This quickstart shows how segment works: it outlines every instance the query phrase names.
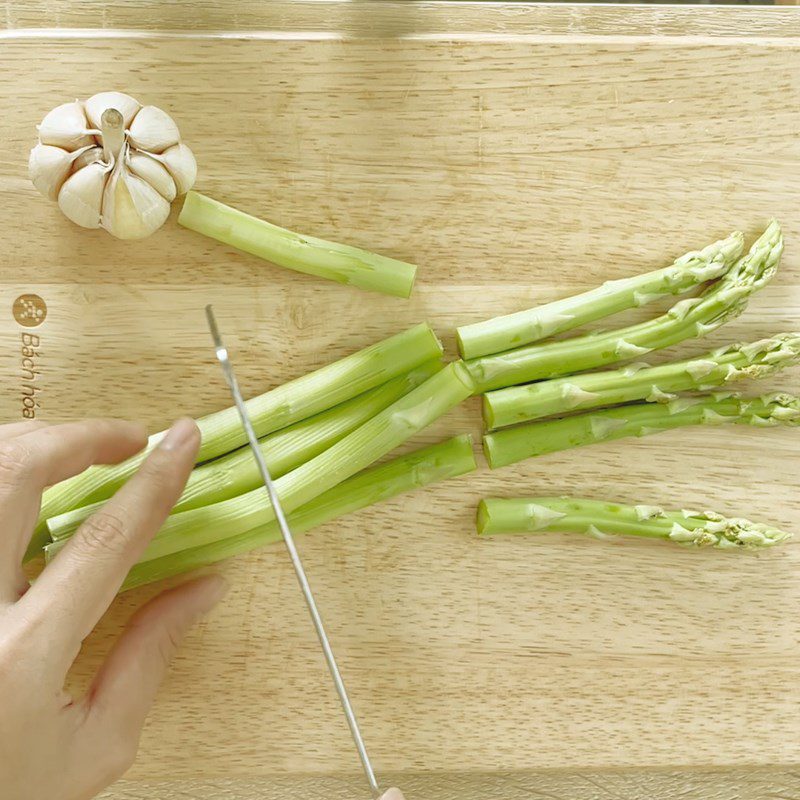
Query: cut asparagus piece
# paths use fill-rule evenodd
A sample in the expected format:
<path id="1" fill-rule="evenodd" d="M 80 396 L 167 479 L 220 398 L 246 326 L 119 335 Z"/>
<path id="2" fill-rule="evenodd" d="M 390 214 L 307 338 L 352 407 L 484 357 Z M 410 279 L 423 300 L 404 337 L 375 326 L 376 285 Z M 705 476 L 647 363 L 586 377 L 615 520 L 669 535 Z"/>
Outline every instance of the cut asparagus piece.
<path id="1" fill-rule="evenodd" d="M 533 308 L 457 328 L 457 339 L 460 353 L 464 359 L 478 358 L 517 348 L 632 308 L 642 306 L 666 296 L 684 293 L 703 283 L 721 277 L 742 253 L 744 238 L 742 232 L 735 232 L 727 238 L 716 242 L 699 251 L 690 252 L 677 259 L 671 266 L 636 276 L 607 282 L 590 291 Z"/>
<path id="2" fill-rule="evenodd" d="M 409 491 L 471 472 L 477 468 L 469 435 L 462 435 L 441 443 L 424 448 L 362 472 L 347 480 L 298 509 L 288 517 L 293 534 L 300 534 L 334 519 Z M 202 546 L 189 549 L 138 564 L 131 570 L 123 586 L 122 591 L 217 562 L 281 540 L 281 534 L 276 522 L 273 521 L 261 527 Z M 63 545 L 62 541 L 47 547 L 49 561 Z"/>
<path id="3" fill-rule="evenodd" d="M 194 231 L 283 267 L 359 288 L 405 298 L 410 297 L 416 273 L 415 265 L 353 247 L 295 233 L 240 211 L 196 192 L 189 191 L 178 219 L 179 224 Z"/>
<path id="4" fill-rule="evenodd" d="M 462 361 L 450 363 L 435 375 L 317 456 L 275 481 L 284 509 L 288 514 L 375 462 L 471 395 L 475 388 Z M 239 534 L 268 523 L 274 519 L 274 513 L 263 486 L 249 492 L 215 504 L 185 511 L 171 516 L 150 544 L 141 560 L 146 561 Z"/>
<path id="5" fill-rule="evenodd" d="M 648 352 L 665 348 L 688 339 L 705 336 L 742 313 L 751 295 L 767 284 L 777 270 L 783 248 L 783 239 L 779 225 L 773 221 L 745 255 L 718 280 L 712 284 L 698 297 L 681 300 L 666 313 L 654 319 L 625 328 L 547 343 L 542 343 L 468 361 L 468 366 L 480 392 L 584 371 L 632 359 L 639 359 Z"/>
<path id="6" fill-rule="evenodd" d="M 258 436 L 262 437 L 339 404 L 441 356 L 441 344 L 429 326 L 423 323 L 247 401 L 248 410 Z M 150 437 L 147 448 L 141 453 L 119 465 L 92 467 L 81 474 L 58 484 L 45 491 L 36 533 L 28 550 L 27 558 L 34 557 L 47 540 L 46 520 L 76 508 L 108 498 L 134 473 L 149 452 L 164 435 L 163 431 Z M 197 463 L 215 458 L 244 445 L 246 438 L 235 408 L 231 407 L 199 419 L 198 424 L 203 435 Z"/>
<path id="7" fill-rule="evenodd" d="M 484 395 L 483 409 L 485 422 L 490 429 L 504 427 L 520 422 L 576 411 L 620 404 L 681 391 L 705 390 L 745 378 L 759 378 L 800 361 L 800 333 L 785 333 L 751 343 L 728 345 L 694 359 L 635 370 L 628 368 L 578 375 L 494 391 Z"/>
<path id="8" fill-rule="evenodd" d="M 484 451 L 490 467 L 494 469 L 529 458 L 580 446 L 635 436 L 640 437 L 685 426 L 716 425 L 731 423 L 757 426 L 800 425 L 800 399 L 787 394 L 779 393 L 760 397 L 742 398 L 735 396 L 705 395 L 694 397 L 679 397 L 664 403 L 638 403 L 607 409 L 602 409 L 557 419 L 539 421 L 486 434 L 484 438 Z"/>
<path id="9" fill-rule="evenodd" d="M 407 374 L 330 409 L 270 435 L 260 440 L 260 447 L 273 478 L 278 478 L 318 455 L 379 412 L 442 369 L 441 361 L 432 361 L 419 367 Z M 250 491 L 261 484 L 258 468 L 248 445 L 217 459 L 198 466 L 192 471 L 179 501 L 173 509 L 173 513 L 215 503 Z M 83 521 L 102 507 L 105 500 L 47 519 L 47 527 L 53 541 L 71 536 Z"/>
<path id="10" fill-rule="evenodd" d="M 657 507 L 641 505 L 630 506 L 586 499 L 562 497 L 533 497 L 529 498 L 501 499 L 489 498 L 481 501 L 478 508 L 477 523 L 478 534 L 485 535 L 512 533 L 533 533 L 549 531 L 587 534 L 601 539 L 627 535 L 671 541 L 684 546 L 700 547 L 709 546 L 724 549 L 760 549 L 775 546 L 791 538 L 792 534 L 766 525 L 739 518 L 727 518 L 710 510 L 700 513 L 677 511 L 665 511 Z"/>

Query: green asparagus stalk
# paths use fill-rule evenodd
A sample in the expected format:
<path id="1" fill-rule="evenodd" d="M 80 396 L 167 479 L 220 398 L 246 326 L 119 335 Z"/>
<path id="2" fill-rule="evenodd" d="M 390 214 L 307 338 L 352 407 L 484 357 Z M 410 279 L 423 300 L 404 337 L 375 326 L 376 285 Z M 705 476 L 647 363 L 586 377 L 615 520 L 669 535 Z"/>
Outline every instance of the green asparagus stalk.
<path id="1" fill-rule="evenodd" d="M 513 499 L 484 499 L 479 505 L 477 519 L 478 534 L 485 535 L 512 533 L 534 533 L 547 531 L 584 533 L 602 539 L 609 539 L 619 535 L 627 535 L 666 540 L 685 546 L 699 547 L 708 546 L 724 549 L 761 549 L 777 545 L 791 538 L 792 534 L 766 525 L 739 518 L 727 518 L 715 512 L 665 511 L 658 507 L 641 505 L 629 506 L 585 499 L 560 497 L 534 497 Z"/>
<path id="2" fill-rule="evenodd" d="M 421 324 L 247 401 L 247 406 L 258 436 L 262 437 L 339 404 L 441 356 L 443 348 L 428 324 Z M 46 520 L 76 508 L 109 498 L 135 472 L 147 454 L 164 435 L 163 431 L 151 436 L 147 448 L 143 452 L 119 465 L 93 467 L 79 475 L 55 485 L 44 493 L 37 531 L 28 550 L 27 558 L 35 556 L 47 540 Z M 244 445 L 246 438 L 235 408 L 230 407 L 198 420 L 203 439 L 197 462 L 210 460 Z"/>
<path id="3" fill-rule="evenodd" d="M 452 362 L 432 377 L 320 454 L 275 481 L 285 512 L 290 513 L 375 462 L 472 394 L 474 387 L 462 362 Z M 273 521 L 274 515 L 263 486 L 249 492 L 218 503 L 189 510 L 172 515 L 149 545 L 141 560 L 146 561 L 243 533 Z"/>
<path id="4" fill-rule="evenodd" d="M 778 223 L 773 221 L 745 255 L 730 270 L 698 297 L 681 300 L 662 316 L 630 327 L 553 342 L 537 344 L 482 358 L 469 360 L 467 364 L 480 392 L 576 373 L 640 357 L 649 352 L 665 348 L 688 339 L 705 336 L 742 313 L 751 295 L 767 284 L 777 270 L 783 248 L 783 238 Z"/>
<path id="5" fill-rule="evenodd" d="M 379 412 L 442 369 L 441 361 L 431 361 L 404 375 L 330 409 L 270 435 L 260 440 L 260 447 L 273 478 L 278 478 L 318 455 Z M 258 468 L 248 445 L 222 457 L 196 467 L 191 473 L 182 496 L 173 509 L 173 513 L 215 503 L 250 491 L 261 484 Z M 47 519 L 47 525 L 51 538 L 55 540 L 70 537 L 84 520 L 104 505 L 105 500 Z"/>
<path id="6" fill-rule="evenodd" d="M 416 270 L 415 265 L 352 247 L 292 232 L 223 204 L 196 192 L 189 191 L 177 222 L 182 226 L 273 263 L 289 269 L 372 291 L 407 298 L 412 291 Z"/>
<path id="7" fill-rule="evenodd" d="M 691 397 L 676 397 L 664 403 L 644 402 L 579 414 L 558 419 L 543 420 L 486 434 L 484 438 L 484 451 L 490 467 L 494 469 L 534 457 L 575 447 L 636 436 L 641 437 L 685 426 L 718 425 L 730 423 L 757 426 L 800 425 L 800 398 L 781 393 L 743 399 L 729 392 Z"/>
<path id="8" fill-rule="evenodd" d="M 632 277 L 608 282 L 590 291 L 540 306 L 457 328 L 457 339 L 460 353 L 464 359 L 480 358 L 520 347 L 632 308 L 642 306 L 668 295 L 682 294 L 703 283 L 721 277 L 742 254 L 744 239 L 742 232 L 735 232 L 727 238 L 716 242 L 701 250 L 686 253 L 668 267 Z"/>
<path id="9" fill-rule="evenodd" d="M 762 377 L 800 361 L 800 333 L 785 333 L 751 343 L 729 345 L 694 359 L 638 369 L 635 365 L 620 369 L 579 375 L 494 391 L 484 395 L 483 413 L 487 427 L 493 429 L 553 415 L 647 399 L 657 401 L 667 399 L 670 393 L 696 390 L 705 391 L 740 379 Z"/>
<path id="10" fill-rule="evenodd" d="M 471 439 L 468 435 L 462 435 L 441 443 L 424 448 L 362 472 L 347 480 L 298 509 L 288 517 L 293 534 L 300 534 L 342 516 L 401 494 L 441 481 L 471 472 L 476 468 Z M 198 547 L 192 548 L 138 564 L 130 572 L 123 586 L 122 591 L 217 562 L 281 540 L 281 535 L 276 522 L 272 522 L 249 531 Z M 59 541 L 47 547 L 47 559 L 51 559 L 64 543 Z"/>

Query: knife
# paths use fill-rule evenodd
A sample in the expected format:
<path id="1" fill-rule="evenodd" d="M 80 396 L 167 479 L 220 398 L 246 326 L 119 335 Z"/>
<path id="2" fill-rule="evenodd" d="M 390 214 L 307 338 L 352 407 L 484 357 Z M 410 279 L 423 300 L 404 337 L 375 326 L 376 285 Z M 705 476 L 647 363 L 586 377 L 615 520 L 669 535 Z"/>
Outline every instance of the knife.
<path id="1" fill-rule="evenodd" d="M 271 504 L 316 631 L 362 765 L 374 799 L 379 798 L 381 793 L 360 730 L 357 719 L 348 695 L 320 614 L 276 489 L 263 456 L 231 363 L 228 351 L 223 342 L 211 305 L 207 305 L 205 310 L 215 349 L 215 354 L 222 368 L 225 379 L 229 387 Z"/>

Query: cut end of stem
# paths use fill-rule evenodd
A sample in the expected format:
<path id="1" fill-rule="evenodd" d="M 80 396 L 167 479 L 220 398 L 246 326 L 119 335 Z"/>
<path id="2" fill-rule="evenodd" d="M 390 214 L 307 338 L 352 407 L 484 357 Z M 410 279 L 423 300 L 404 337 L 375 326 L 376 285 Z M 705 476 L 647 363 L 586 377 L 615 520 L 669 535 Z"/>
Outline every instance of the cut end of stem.
<path id="1" fill-rule="evenodd" d="M 476 517 L 476 528 L 478 535 L 484 535 L 489 522 L 489 511 L 485 500 L 481 500 L 478 505 Z"/>
<path id="2" fill-rule="evenodd" d="M 101 117 L 101 128 L 103 147 L 103 156 L 105 161 L 110 163 L 117 160 L 120 156 L 125 141 L 124 120 L 122 115 L 116 108 L 108 108 L 103 113 Z"/>
<path id="3" fill-rule="evenodd" d="M 490 433 L 489 435 L 484 435 L 482 445 L 484 455 L 490 469 L 494 470 L 499 466 L 503 466 L 496 463 L 494 443 L 493 437 Z"/>
<path id="4" fill-rule="evenodd" d="M 455 335 L 458 352 L 462 359 L 467 359 L 471 357 L 467 343 L 462 333 L 463 328 L 456 328 L 456 332 Z"/>
<path id="5" fill-rule="evenodd" d="M 487 394 L 484 394 L 482 398 L 482 415 L 485 428 L 488 432 L 494 430 L 495 424 L 495 415 L 489 398 Z"/>

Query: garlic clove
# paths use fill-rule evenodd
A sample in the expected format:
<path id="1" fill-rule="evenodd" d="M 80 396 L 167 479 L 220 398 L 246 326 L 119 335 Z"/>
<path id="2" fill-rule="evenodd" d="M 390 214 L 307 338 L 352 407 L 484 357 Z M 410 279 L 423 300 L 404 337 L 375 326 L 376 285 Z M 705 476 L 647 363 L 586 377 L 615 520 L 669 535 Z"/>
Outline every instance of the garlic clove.
<path id="1" fill-rule="evenodd" d="M 65 216 L 73 222 L 83 227 L 90 228 L 100 228 L 103 196 L 108 177 L 108 167 L 99 161 L 88 165 L 73 174 L 65 181 L 58 194 L 58 205 Z"/>
<path id="2" fill-rule="evenodd" d="M 43 144 L 60 147 L 69 151 L 73 151 L 79 148 L 94 144 L 92 132 L 88 127 L 86 118 L 81 102 L 75 101 L 60 105 L 49 112 L 38 127 L 40 142 Z"/>
<path id="3" fill-rule="evenodd" d="M 177 188 L 177 193 L 181 195 L 189 191 L 195 183 L 197 172 L 197 163 L 192 151 L 189 147 L 182 143 L 172 146 L 156 158 L 168 169 L 174 180 Z"/>
<path id="4" fill-rule="evenodd" d="M 101 129 L 101 118 L 104 111 L 109 108 L 114 108 L 121 113 L 125 128 L 129 127 L 133 119 L 141 108 L 141 104 L 134 98 L 121 92 L 110 91 L 96 94 L 89 98 L 84 104 L 86 115 L 93 128 Z"/>
<path id="5" fill-rule="evenodd" d="M 156 231 L 168 218 L 171 204 L 161 196 L 150 184 L 128 171 L 123 162 L 120 167 L 114 170 L 104 192 L 102 226 L 110 233 L 119 239 L 138 239 L 147 237 Z"/>
<path id="6" fill-rule="evenodd" d="M 144 106 L 134 118 L 129 128 L 129 137 L 131 145 L 136 148 L 154 153 L 160 153 L 179 142 L 180 136 L 177 126 L 170 116 L 160 109 L 154 106 Z"/>
<path id="7" fill-rule="evenodd" d="M 175 199 L 177 193 L 176 184 L 166 167 L 150 156 L 142 152 L 132 151 L 127 156 L 127 165 L 132 173 L 146 181 L 151 186 L 163 197 L 170 202 Z"/>
<path id="8" fill-rule="evenodd" d="M 56 200 L 63 184 L 70 172 L 73 164 L 73 154 L 62 148 L 49 145 L 37 144 L 31 151 L 29 159 L 29 176 L 36 189 L 51 200 Z"/>
<path id="9" fill-rule="evenodd" d="M 98 145 L 86 148 L 78 154 L 72 153 L 74 159 L 72 165 L 72 171 L 75 172 L 90 164 L 103 160 L 103 148 Z M 110 165 L 106 164 L 107 168 Z"/>

